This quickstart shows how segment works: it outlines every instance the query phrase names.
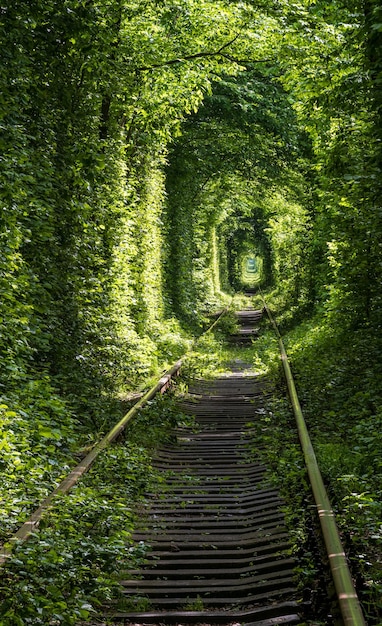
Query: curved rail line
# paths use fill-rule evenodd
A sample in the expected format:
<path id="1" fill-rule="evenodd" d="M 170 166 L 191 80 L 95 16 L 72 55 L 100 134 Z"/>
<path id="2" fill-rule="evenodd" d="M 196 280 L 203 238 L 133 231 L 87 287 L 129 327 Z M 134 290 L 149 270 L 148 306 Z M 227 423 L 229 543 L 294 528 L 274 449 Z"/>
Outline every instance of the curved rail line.
<path id="1" fill-rule="evenodd" d="M 92 449 L 81 461 L 59 484 L 43 501 L 18 530 L 8 539 L 4 545 L 0 546 L 0 567 L 5 564 L 8 558 L 12 555 L 13 547 L 16 543 L 26 541 L 38 528 L 38 526 L 45 512 L 54 506 L 54 502 L 57 495 L 67 493 L 90 468 L 102 451 L 112 443 L 123 431 L 131 420 L 145 404 L 147 404 L 158 392 L 164 393 L 171 383 L 171 379 L 178 375 L 184 359 L 186 355 L 183 355 L 170 369 L 163 373 L 161 377 L 134 405 L 121 419 Z M 232 305 L 233 297 L 228 307 L 221 312 L 213 323 L 201 336 L 209 334 L 227 312 Z M 194 346 L 201 337 L 198 337 L 193 343 Z"/>
<path id="2" fill-rule="evenodd" d="M 302 624 L 304 620 L 293 575 L 295 563 L 288 553 L 289 539 L 281 510 L 282 502 L 277 491 L 264 483 L 265 469 L 254 454 L 251 424 L 263 410 L 263 401 L 268 391 L 267 383 L 240 361 L 232 365 L 232 372 L 213 381 L 197 381 L 183 402 L 183 410 L 194 415 L 199 428 L 177 430 L 177 446 L 165 446 L 159 449 L 154 463 L 167 477 L 162 493 L 151 495 L 134 538 L 152 544 L 152 551 L 145 569 L 128 573 L 129 578 L 121 583 L 128 604 L 140 599 L 150 605 L 150 610 L 142 611 L 123 610 L 113 614 L 113 618 L 128 623 L 170 623 L 185 622 L 231 623 L 237 621 L 255 626 L 270 626 L 274 624 Z M 366 626 L 335 522 L 303 416 L 284 346 L 277 326 L 265 301 L 264 308 L 277 334 L 285 374 L 309 477 L 311 482 L 340 608 L 345 626 Z M 5 563 L 16 540 L 25 540 L 35 531 L 44 512 L 53 506 L 56 494 L 67 492 L 89 468 L 103 450 L 114 441 L 142 406 L 158 393 L 165 390 L 182 365 L 183 356 L 129 411 L 53 491 L 0 551 L 0 565 Z M 263 312 L 249 309 L 237 313 L 241 328 L 232 339 L 239 345 L 252 344 Z M 225 313 L 226 308 L 206 332 L 210 332 Z"/>
<path id="3" fill-rule="evenodd" d="M 282 502 L 277 491 L 264 485 L 264 468 L 249 451 L 250 427 L 258 412 L 262 412 L 266 384 L 258 377 L 242 369 L 239 364 L 232 373 L 212 381 L 199 381 L 192 387 L 182 406 L 184 411 L 194 414 L 198 425 L 198 431 L 184 430 L 177 433 L 177 445 L 160 448 L 153 463 L 168 476 L 162 493 L 152 494 L 146 510 L 141 512 L 141 524 L 135 535 L 136 540 L 146 542 L 153 547 L 146 567 L 139 571 L 129 572 L 122 584 L 127 604 L 145 601 L 150 608 L 145 611 L 125 610 L 112 616 L 127 623 L 230 623 L 237 621 L 255 626 L 277 624 L 303 624 L 304 618 L 300 598 L 295 586 L 293 559 L 288 555 L 289 539 L 281 510 Z M 343 621 L 346 626 L 364 626 L 365 623 L 317 464 L 298 400 L 285 350 L 277 326 L 265 302 L 264 307 L 278 335 L 282 361 L 310 480 L 315 497 Z M 240 345 L 251 342 L 256 335 L 261 312 L 248 310 L 237 313 L 241 327 L 233 340 Z"/>

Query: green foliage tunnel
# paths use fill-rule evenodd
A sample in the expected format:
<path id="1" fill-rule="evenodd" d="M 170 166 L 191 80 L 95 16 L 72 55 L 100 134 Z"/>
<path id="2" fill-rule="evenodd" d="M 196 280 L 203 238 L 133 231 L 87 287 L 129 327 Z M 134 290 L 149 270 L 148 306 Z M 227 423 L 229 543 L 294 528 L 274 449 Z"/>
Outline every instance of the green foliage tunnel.
<path id="1" fill-rule="evenodd" d="M 15 502 L 26 487 L 30 505 L 49 490 L 67 466 L 77 436 L 92 439 L 116 419 L 120 395 L 143 385 L 187 349 L 189 338 L 204 327 L 208 313 L 227 302 L 230 294 L 252 284 L 247 260 L 256 259 L 256 284 L 274 292 L 284 331 L 292 330 L 291 345 L 309 413 L 318 407 L 309 395 L 304 358 L 320 361 L 321 346 L 338 347 L 333 361 L 341 362 L 330 384 L 345 390 L 355 352 L 348 351 L 350 337 L 365 378 L 363 389 L 342 404 L 327 386 L 323 392 L 328 414 L 348 410 L 346 430 L 357 419 L 361 440 L 370 424 L 381 419 L 381 393 L 376 382 L 381 376 L 382 272 L 382 10 L 377 0 L 248 2 L 224 0 L 5 0 L 0 7 L 1 60 L 0 67 L 0 271 L 1 307 L 0 319 L 1 463 Z M 308 346 L 298 336 L 297 323 L 314 319 L 327 331 L 309 335 Z M 6 534 L 22 519 L 29 507 L 13 505 L 5 511 Z M 316 370 L 311 378 L 318 388 L 324 382 Z"/>

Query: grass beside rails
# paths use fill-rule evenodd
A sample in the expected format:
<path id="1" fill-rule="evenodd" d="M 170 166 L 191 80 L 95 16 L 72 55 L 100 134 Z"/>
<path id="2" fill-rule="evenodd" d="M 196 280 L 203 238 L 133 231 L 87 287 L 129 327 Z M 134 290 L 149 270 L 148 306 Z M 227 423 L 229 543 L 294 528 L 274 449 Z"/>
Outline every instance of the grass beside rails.
<path id="1" fill-rule="evenodd" d="M 140 502 L 144 503 L 144 494 L 148 489 L 156 490 L 165 477 L 151 467 L 151 451 L 162 442 L 172 440 L 171 428 L 189 422 L 190 418 L 180 413 L 171 393 L 163 397 L 159 395 L 144 408 L 117 443 L 106 449 L 87 473 L 69 494 L 59 497 L 54 507 L 45 515 L 35 536 L 17 547 L 3 571 L 0 589 L 0 625 L 7 626 L 61 624 L 70 626 L 91 618 L 99 608 L 113 602 L 119 595 L 118 580 L 125 570 L 139 568 L 144 559 L 147 548 L 143 543 L 133 543 L 131 539 L 135 523 L 134 512 Z"/>
<path id="2" fill-rule="evenodd" d="M 17 529 L 88 451 L 121 418 L 121 397 L 116 399 L 117 391 L 113 388 L 103 389 L 91 384 L 85 376 L 78 376 L 75 398 L 72 393 L 63 393 L 58 383 L 47 375 L 35 378 L 20 375 L 18 384 L 2 390 L 0 401 L 0 544 Z M 157 349 L 151 367 L 143 365 L 149 360 L 143 349 L 136 352 L 143 363 L 139 366 L 130 359 L 127 364 L 131 380 L 124 379 L 125 386 L 134 391 L 145 391 L 157 382 L 164 369 L 159 369 L 158 362 L 171 366 L 190 346 L 192 339 L 181 330 L 179 322 L 171 319 L 162 327 L 153 325 L 151 332 Z"/>
<path id="3" fill-rule="evenodd" d="M 287 396 L 287 392 L 283 379 L 277 375 L 282 374 L 280 370 L 273 372 L 275 385 L 273 395 L 265 400 L 265 410 L 257 414 L 256 421 L 249 423 L 253 434 L 253 454 L 257 461 L 261 460 L 268 469 L 265 478 L 264 486 L 275 485 L 285 502 L 283 510 L 291 544 L 290 552 L 296 559 L 298 565 L 295 569 L 296 581 L 304 602 L 308 603 L 305 609 L 306 624 L 310 626 L 323 626 L 334 623 L 326 611 L 331 584 L 331 580 L 327 571 L 319 565 L 327 561 L 320 533 L 318 517 L 303 458 L 294 416 Z M 269 339 L 271 355 L 265 355 L 273 364 L 274 350 L 273 342 Z"/>
<path id="4" fill-rule="evenodd" d="M 380 625 L 382 618 L 382 387 L 382 338 L 370 328 L 341 330 L 342 324 L 331 315 L 320 313 L 282 333 L 291 366 L 304 415 L 323 477 L 335 512 L 338 525 L 351 562 L 351 566 L 367 621 L 369 625 Z M 283 455 L 279 461 L 275 460 L 280 477 L 285 471 Z M 272 410 L 278 421 L 283 419 L 283 410 L 276 408 Z M 283 327 L 290 327 L 291 319 L 283 315 Z M 269 305 L 273 311 L 277 311 L 275 302 L 270 299 Z M 279 443 L 281 449 L 284 442 Z"/>
<path id="5" fill-rule="evenodd" d="M 320 468 L 336 513 L 336 518 L 352 561 L 354 574 L 358 576 L 358 583 L 365 612 L 369 624 L 380 624 L 382 617 L 382 410 L 381 366 L 382 344 L 381 338 L 370 337 L 366 329 L 350 333 L 339 332 L 336 327 L 329 324 L 323 325 L 321 316 L 288 333 L 286 340 L 287 350 L 291 357 L 298 390 Z"/>

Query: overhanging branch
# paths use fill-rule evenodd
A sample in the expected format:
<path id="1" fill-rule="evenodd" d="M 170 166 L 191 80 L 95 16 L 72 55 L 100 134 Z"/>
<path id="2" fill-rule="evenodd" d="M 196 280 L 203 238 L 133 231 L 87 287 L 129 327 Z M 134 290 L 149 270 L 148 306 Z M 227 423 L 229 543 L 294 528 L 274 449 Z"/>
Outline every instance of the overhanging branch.
<path id="1" fill-rule="evenodd" d="M 223 53 L 224 50 L 235 42 L 239 38 L 240 34 L 239 32 L 234 38 L 227 42 L 215 51 L 206 51 L 184 56 L 180 58 L 172 59 L 148 66 L 137 67 L 136 71 L 147 71 L 177 64 L 202 58 L 207 58 L 220 56 L 238 64 L 243 65 L 245 64 L 269 62 L 269 59 L 249 60 L 238 60 L 231 56 Z"/>

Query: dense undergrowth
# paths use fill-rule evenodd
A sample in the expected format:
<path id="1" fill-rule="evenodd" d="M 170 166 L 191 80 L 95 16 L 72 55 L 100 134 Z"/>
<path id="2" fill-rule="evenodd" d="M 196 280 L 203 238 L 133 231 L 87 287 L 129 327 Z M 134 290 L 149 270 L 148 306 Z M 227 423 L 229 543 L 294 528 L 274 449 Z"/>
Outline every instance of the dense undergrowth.
<path id="1" fill-rule="evenodd" d="M 131 539 L 137 507 L 148 489 L 156 489 L 164 478 L 150 466 L 150 455 L 159 443 L 172 440 L 172 427 L 190 422 L 190 418 L 179 412 L 172 393 L 158 396 L 142 410 L 116 444 L 106 450 L 79 483 L 66 495 L 57 496 L 53 506 L 40 522 L 38 531 L 26 544 L 16 543 L 3 575 L 0 590 L 0 623 L 6 626 L 34 624 L 75 624 L 96 614 L 98 608 L 119 601 L 118 579 L 126 569 L 137 568 L 143 561 L 147 546 L 133 543 Z M 7 540 L 42 500 L 113 424 L 130 403 L 125 393 L 93 431 L 68 414 L 68 408 L 59 397 L 47 395 L 46 401 L 37 405 L 23 397 L 22 407 L 11 410 L 3 404 L 3 479 L 1 496 L 4 503 L 2 514 L 2 540 L 7 546 Z M 216 366 L 220 359 L 217 355 L 211 355 L 208 346 L 223 346 L 210 333 L 195 341 L 194 348 L 197 352 L 189 351 L 185 370 L 203 372 Z M 234 317 L 228 314 L 218 329 L 222 338 L 234 324 Z M 179 357 L 179 350 L 191 347 L 190 340 L 185 334 L 174 355 Z M 167 344 L 172 345 L 173 334 Z"/>
<path id="2" fill-rule="evenodd" d="M 0 623 L 9 626 L 56 624 L 75 624 L 96 614 L 100 605 L 104 608 L 119 600 L 118 580 L 126 569 L 137 568 L 143 561 L 147 546 L 133 543 L 131 539 L 136 514 L 147 490 L 158 488 L 164 477 L 152 468 L 150 462 L 151 451 L 161 442 L 173 440 L 172 429 L 175 425 L 190 424 L 190 419 L 179 411 L 171 393 L 150 402 L 137 416 L 117 443 L 105 450 L 91 469 L 67 495 L 57 496 L 53 506 L 44 516 L 35 535 L 25 543 L 16 544 L 4 570 L 0 590 Z M 2 541 L 7 545 L 7 540 L 59 481 L 83 456 L 128 405 L 130 401 L 123 397 L 118 410 L 109 413 L 98 429 L 88 431 L 71 416 L 67 418 L 67 406 L 57 397 L 51 397 L 36 407 L 24 397 L 22 408 L 12 410 L 3 405 L 3 468 L 2 499 L 4 503 L 2 515 Z M 211 333 L 196 341 L 186 361 L 185 372 L 180 388 L 186 388 L 188 377 L 192 374 L 206 375 L 220 365 L 229 354 L 221 339 L 235 324 L 233 316 L 228 314 L 218 327 L 219 340 Z M 24 408 L 30 406 L 30 412 L 26 413 Z"/>
<path id="3" fill-rule="evenodd" d="M 139 394 L 156 382 L 162 373 L 190 348 L 192 341 L 190 331 L 184 331 L 176 320 L 170 320 L 161 327 L 153 325 L 150 332 L 148 354 L 142 354 L 142 344 L 134 362 L 129 358 L 129 380 L 123 385 L 116 383 L 108 388 L 104 383 L 99 387 L 91 385 L 98 379 L 96 375 L 89 378 L 81 376 L 79 372 L 73 372 L 71 384 L 77 383 L 77 389 L 65 392 L 46 374 L 42 377 L 18 376 L 14 389 L 10 388 L 2 395 L 0 407 L 1 420 L 0 427 L 0 466 L 2 478 L 0 488 L 0 543 L 21 525 L 42 499 L 54 489 L 63 477 L 78 461 L 121 417 L 121 403 L 128 399 L 131 391 Z M 199 332 L 210 323 L 208 317 L 200 315 Z"/>

